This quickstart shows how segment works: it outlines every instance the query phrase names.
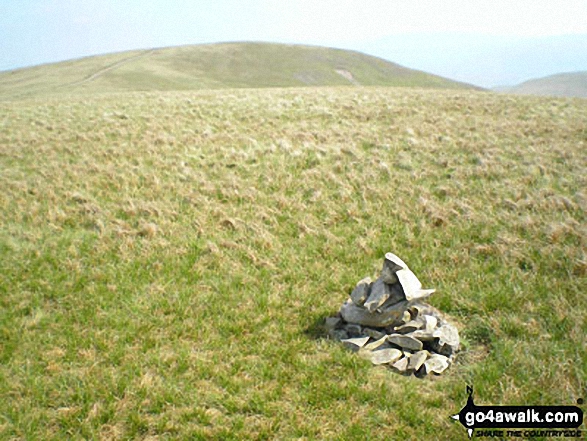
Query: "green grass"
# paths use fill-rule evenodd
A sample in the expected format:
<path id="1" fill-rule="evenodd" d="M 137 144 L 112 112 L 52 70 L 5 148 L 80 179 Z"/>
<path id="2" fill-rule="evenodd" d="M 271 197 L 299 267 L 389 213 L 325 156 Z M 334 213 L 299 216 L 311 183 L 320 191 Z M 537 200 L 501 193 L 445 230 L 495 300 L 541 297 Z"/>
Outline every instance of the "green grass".
<path id="1" fill-rule="evenodd" d="M 572 404 L 586 396 L 586 255 L 587 161 L 585 156 L 587 109 L 582 101 L 503 96 L 478 92 L 379 88 L 304 88 L 127 94 L 0 103 L 0 439 L 465 439 L 465 430 L 448 417 L 466 404 L 465 384 L 474 384 L 477 404 Z M 465 347 L 456 364 L 439 378 L 403 377 L 372 365 L 323 335 L 321 320 L 336 313 L 358 279 L 378 273 L 384 252 L 392 251 L 404 258 L 426 286 L 439 289 L 430 301 L 459 326 Z"/>
<path id="2" fill-rule="evenodd" d="M 473 86 L 403 67 L 379 58 L 352 51 L 310 46 L 261 43 L 225 43 L 217 44 L 177 47 L 112 54 L 92 57 L 0 73 L 0 100 L 16 100 L 26 97 L 53 96 L 138 91 L 168 91 L 237 88 L 320 86 L 392 86 L 450 88 L 472 88 Z"/>

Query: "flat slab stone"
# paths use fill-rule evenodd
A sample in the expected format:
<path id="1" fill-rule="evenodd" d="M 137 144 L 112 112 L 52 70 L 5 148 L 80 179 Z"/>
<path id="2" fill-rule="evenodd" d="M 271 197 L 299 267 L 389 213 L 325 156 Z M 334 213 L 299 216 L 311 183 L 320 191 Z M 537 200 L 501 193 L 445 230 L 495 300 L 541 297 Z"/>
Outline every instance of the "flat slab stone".
<path id="1" fill-rule="evenodd" d="M 369 352 L 369 358 L 374 365 L 377 365 L 393 363 L 399 359 L 402 355 L 402 352 L 400 350 L 393 348 L 389 348 L 385 349 L 382 349 Z"/>
<path id="2" fill-rule="evenodd" d="M 357 283 L 356 287 L 353 290 L 350 297 L 353 302 L 358 306 L 362 306 L 365 302 L 369 295 L 369 288 L 371 284 L 371 277 L 366 277 Z"/>
<path id="3" fill-rule="evenodd" d="M 432 341 L 435 339 L 433 332 L 430 332 L 426 330 L 416 330 L 409 334 L 411 336 L 423 342 L 427 342 Z"/>
<path id="4" fill-rule="evenodd" d="M 433 354 L 429 359 L 425 361 L 424 366 L 426 373 L 433 373 L 440 374 L 446 370 L 449 366 L 449 362 L 448 358 L 442 355 L 438 354 Z"/>
<path id="5" fill-rule="evenodd" d="M 407 310 L 408 302 L 406 301 L 399 302 L 391 307 L 384 310 L 371 313 L 365 309 L 357 306 L 352 302 L 346 302 L 341 308 L 340 312 L 344 320 L 350 323 L 360 324 L 364 326 L 376 327 L 381 328 L 392 325 L 392 326 L 400 324 L 404 313 Z"/>
<path id="6" fill-rule="evenodd" d="M 384 345 L 385 345 L 389 346 L 387 340 L 387 335 L 384 335 L 383 337 L 379 339 L 364 346 L 364 349 L 369 350 L 374 350 Z"/>
<path id="7" fill-rule="evenodd" d="M 398 282 L 398 279 L 396 275 L 397 271 L 408 267 L 399 257 L 392 253 L 386 253 L 385 256 L 383 266 L 380 275 L 384 282 L 388 284 L 392 284 Z"/>
<path id="8" fill-rule="evenodd" d="M 409 301 L 426 298 L 436 291 L 433 289 L 422 289 L 422 284 L 416 276 L 411 270 L 406 268 L 406 269 L 399 270 L 396 274 L 397 278 L 403 289 L 406 299 Z"/>
<path id="9" fill-rule="evenodd" d="M 386 333 L 373 329 L 366 327 L 361 331 L 366 335 L 372 338 L 377 340 L 383 337 L 386 337 Z"/>
<path id="10" fill-rule="evenodd" d="M 341 341 L 344 345 L 352 350 L 358 350 L 364 346 L 369 341 L 370 337 L 362 337 L 360 338 L 353 338 L 345 339 L 341 340 Z"/>
<path id="11" fill-rule="evenodd" d="M 397 345 L 405 349 L 416 351 L 420 351 L 423 347 L 422 341 L 408 335 L 396 334 L 392 334 L 387 337 L 389 342 Z"/>
<path id="12" fill-rule="evenodd" d="M 413 370 L 418 370 L 424 363 L 427 359 L 429 355 L 430 355 L 428 351 L 424 350 L 421 350 L 411 355 L 410 359 L 409 357 L 408 369 Z"/>
<path id="13" fill-rule="evenodd" d="M 416 319 L 408 321 L 407 323 L 403 325 L 396 328 L 396 332 L 402 334 L 407 334 L 415 331 L 421 329 L 426 326 L 426 321 L 422 318 L 420 317 Z"/>

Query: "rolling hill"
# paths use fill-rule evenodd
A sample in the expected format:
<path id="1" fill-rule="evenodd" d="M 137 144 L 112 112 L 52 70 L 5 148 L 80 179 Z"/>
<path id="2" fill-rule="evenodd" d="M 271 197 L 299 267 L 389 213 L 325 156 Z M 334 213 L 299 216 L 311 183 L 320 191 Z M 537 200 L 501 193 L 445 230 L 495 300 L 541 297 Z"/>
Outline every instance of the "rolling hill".
<path id="1" fill-rule="evenodd" d="M 473 88 L 473 86 L 403 67 L 379 58 L 352 51 L 320 47 L 263 43 L 221 43 L 215 44 L 177 47 L 136 51 L 96 56 L 0 73 L 0 99 L 10 99 L 35 96 L 140 91 L 150 91 L 240 88 L 360 85 L 369 86 L 406 86 L 442 88 Z"/>
<path id="2" fill-rule="evenodd" d="M 587 71 L 579 72 L 562 73 L 548 76 L 527 81 L 515 86 L 497 89 L 498 91 L 517 94 L 526 95 L 554 96 L 587 98 Z"/>

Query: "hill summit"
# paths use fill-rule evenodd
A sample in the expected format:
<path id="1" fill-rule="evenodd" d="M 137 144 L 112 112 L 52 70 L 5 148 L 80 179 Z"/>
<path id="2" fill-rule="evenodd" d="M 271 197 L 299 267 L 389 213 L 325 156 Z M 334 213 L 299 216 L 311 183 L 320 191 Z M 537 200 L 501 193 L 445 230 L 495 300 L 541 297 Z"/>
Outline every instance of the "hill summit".
<path id="1" fill-rule="evenodd" d="M 237 88 L 328 86 L 402 86 L 444 88 L 473 88 L 473 86 L 423 72 L 409 69 L 379 58 L 352 51 L 322 47 L 265 43 L 220 43 L 144 50 L 102 55 L 0 73 L 0 98 L 14 98 L 43 95 L 121 92 Z"/>
<path id="2" fill-rule="evenodd" d="M 524 95 L 555 96 L 566 97 L 574 97 L 587 98 L 587 71 L 562 73 L 529 80 L 515 86 L 510 87 L 500 88 L 498 91 Z"/>

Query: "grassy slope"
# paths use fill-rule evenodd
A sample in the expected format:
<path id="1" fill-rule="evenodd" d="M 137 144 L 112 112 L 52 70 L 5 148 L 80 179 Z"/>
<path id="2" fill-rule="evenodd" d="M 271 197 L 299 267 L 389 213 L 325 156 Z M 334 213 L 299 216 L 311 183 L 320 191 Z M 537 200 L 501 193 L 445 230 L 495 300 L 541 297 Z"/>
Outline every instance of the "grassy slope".
<path id="1" fill-rule="evenodd" d="M 240 88 L 304 86 L 320 85 L 324 86 L 349 85 L 353 83 L 336 72 L 336 69 L 345 69 L 352 73 L 355 81 L 362 85 L 435 87 L 444 88 L 470 88 L 470 86 L 418 71 L 408 69 L 392 63 L 356 52 L 319 47 L 258 43 L 226 43 L 222 44 L 177 47 L 145 51 L 137 51 L 100 56 L 8 72 L 0 73 L 0 98 L 14 99 L 23 97 L 56 94 L 79 94 L 124 91 L 181 90 L 220 88 Z"/>
<path id="2" fill-rule="evenodd" d="M 465 404 L 465 384 L 475 384 L 477 404 L 570 404 L 587 395 L 586 255 L 587 165 L 585 155 L 587 109 L 582 101 L 504 96 L 472 92 L 395 89 L 308 88 L 142 94 L 0 104 L 0 341 L 0 438 L 48 439 L 81 438 L 124 439 L 154 437 L 186 439 L 465 439 L 464 428 L 448 418 Z M 391 250 L 404 257 L 427 287 L 439 288 L 431 301 L 459 324 L 465 347 L 457 365 L 437 379 L 405 378 L 369 364 L 337 343 L 321 338 L 320 322 L 336 312 L 358 279 L 378 272 L 384 252 Z"/>
<path id="3" fill-rule="evenodd" d="M 576 97 L 587 98 L 587 72 L 574 72 L 572 73 L 563 73 L 527 81 L 511 88 L 507 88 L 506 92 L 527 95 L 542 95 L 570 97 Z"/>

